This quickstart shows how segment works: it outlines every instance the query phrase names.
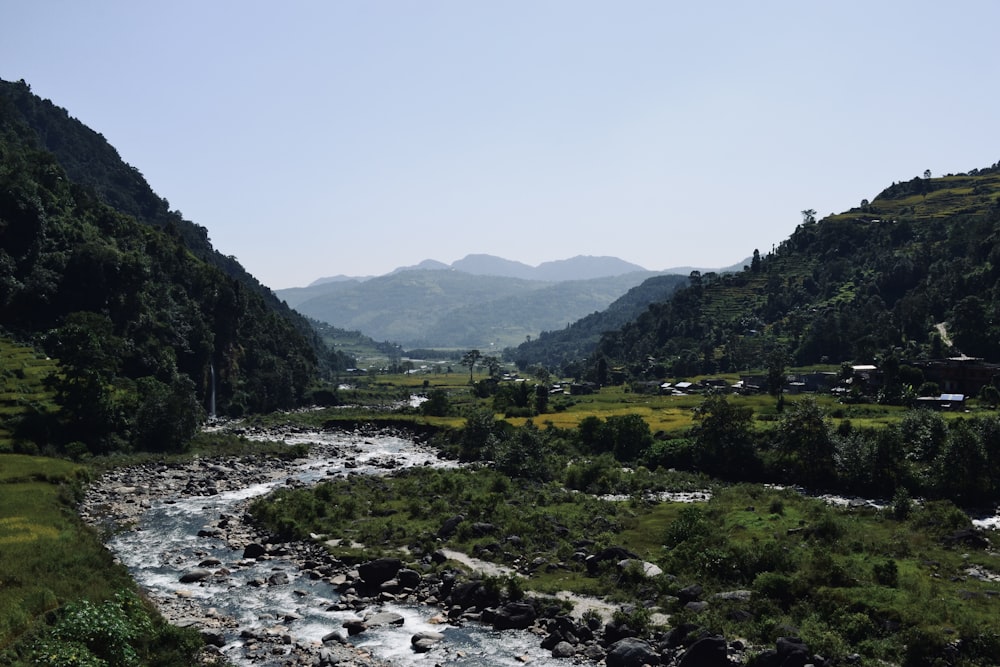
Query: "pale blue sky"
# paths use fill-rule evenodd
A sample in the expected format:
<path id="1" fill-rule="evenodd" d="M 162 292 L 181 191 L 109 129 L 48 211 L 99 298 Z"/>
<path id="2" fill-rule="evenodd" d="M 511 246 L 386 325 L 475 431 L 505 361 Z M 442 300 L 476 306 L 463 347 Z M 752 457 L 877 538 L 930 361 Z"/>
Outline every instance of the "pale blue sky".
<path id="1" fill-rule="evenodd" d="M 579 255 L 614 255 L 655 270 L 686 265 L 720 268 L 786 239 L 808 207 L 824 215 L 853 207 L 895 181 L 986 167 L 1000 159 L 997 133 L 1000 3 L 989 1 L 706 2 L 553 0 L 272 2 L 3 0 L 0 10 L 0 79 L 25 79 L 34 90 L 105 136 L 173 207 L 208 230 L 214 244 L 274 289 L 304 285 L 321 276 L 378 274 L 428 258 L 449 262 L 480 251 L 532 264 Z"/>

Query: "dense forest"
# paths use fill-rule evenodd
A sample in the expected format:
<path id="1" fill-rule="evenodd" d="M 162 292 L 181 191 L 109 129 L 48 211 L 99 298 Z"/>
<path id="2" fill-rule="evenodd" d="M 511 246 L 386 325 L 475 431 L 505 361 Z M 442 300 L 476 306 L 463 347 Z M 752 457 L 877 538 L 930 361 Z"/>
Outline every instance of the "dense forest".
<path id="1" fill-rule="evenodd" d="M 723 274 L 691 272 L 688 285 L 668 299 L 653 304 L 633 321 L 603 335 L 589 361 L 592 374 L 600 361 L 625 369 L 633 377 L 683 376 L 738 371 L 765 365 L 770 358 L 797 365 L 851 362 L 912 361 L 959 353 L 992 361 L 1000 360 L 1000 181 L 1000 167 L 996 166 L 964 174 L 933 178 L 929 174 L 890 186 L 871 201 L 838 215 L 816 220 L 814 211 L 806 210 L 796 230 L 769 255 L 755 251 L 751 263 L 741 272 Z"/>
<path id="2" fill-rule="evenodd" d="M 61 411 L 38 407 L 18 425 L 19 438 L 59 452 L 69 445 L 95 453 L 137 448 L 170 449 L 182 446 L 208 410 L 231 415 L 299 406 L 322 370 L 348 362 L 328 352 L 308 322 L 281 303 L 234 261 L 211 249 L 205 229 L 185 221 L 151 190 L 137 170 L 123 163 L 103 138 L 68 116 L 65 111 L 32 95 L 26 83 L 1 82 L 0 93 L 0 324 L 8 335 L 41 348 L 60 361 L 61 370 L 49 379 Z"/>

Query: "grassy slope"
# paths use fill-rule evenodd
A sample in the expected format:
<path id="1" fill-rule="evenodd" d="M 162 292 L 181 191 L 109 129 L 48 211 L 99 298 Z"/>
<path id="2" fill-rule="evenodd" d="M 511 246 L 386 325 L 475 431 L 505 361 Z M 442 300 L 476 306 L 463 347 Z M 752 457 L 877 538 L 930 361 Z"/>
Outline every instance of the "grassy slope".
<path id="1" fill-rule="evenodd" d="M 88 477 L 86 468 L 61 460 L 12 454 L 0 454 L 0 574 L 0 647 L 7 645 L 14 637 L 28 629 L 39 615 L 69 601 L 81 598 L 104 600 L 112 590 L 130 587 L 128 576 L 122 568 L 114 566 L 110 555 L 93 532 L 87 529 L 74 514 L 71 489 L 80 485 Z"/>

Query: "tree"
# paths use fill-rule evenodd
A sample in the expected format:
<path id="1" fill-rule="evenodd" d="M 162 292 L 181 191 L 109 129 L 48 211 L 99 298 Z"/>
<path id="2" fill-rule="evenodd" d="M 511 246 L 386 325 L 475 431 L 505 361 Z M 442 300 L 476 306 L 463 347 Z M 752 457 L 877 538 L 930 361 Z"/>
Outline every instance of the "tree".
<path id="1" fill-rule="evenodd" d="M 495 460 L 497 470 L 512 478 L 528 479 L 540 481 L 549 481 L 554 477 L 553 458 L 550 454 L 551 447 L 545 435 L 529 419 L 522 427 L 518 428 L 497 443 Z"/>
<path id="2" fill-rule="evenodd" d="M 807 209 L 802 211 L 801 210 L 802 220 L 803 225 L 810 225 L 816 222 L 816 209 Z"/>
<path id="3" fill-rule="evenodd" d="M 105 315 L 89 312 L 77 312 L 67 316 L 65 324 L 50 334 L 47 343 L 48 350 L 60 360 L 60 374 L 53 373 L 45 382 L 56 391 L 56 401 L 62 409 L 63 421 L 73 429 L 73 439 L 85 442 L 93 453 L 105 453 L 113 447 L 111 442 L 122 423 L 120 403 L 116 398 L 114 385 L 120 370 L 120 359 L 125 342 L 113 334 L 113 324 Z"/>
<path id="4" fill-rule="evenodd" d="M 421 410 L 424 415 L 441 417 L 447 416 L 451 409 L 450 402 L 447 391 L 439 388 L 430 391 L 425 402 L 421 404 Z"/>
<path id="5" fill-rule="evenodd" d="M 473 370 L 475 366 L 482 357 L 481 353 L 477 348 L 464 353 L 461 359 L 461 365 L 469 368 L 470 374 L 469 382 L 473 383 Z"/>
<path id="6" fill-rule="evenodd" d="M 543 383 L 535 386 L 535 412 L 538 414 L 545 414 L 548 410 L 549 390 Z"/>
<path id="7" fill-rule="evenodd" d="M 834 471 L 835 443 L 823 411 L 812 397 L 808 397 L 795 403 L 792 409 L 784 413 L 776 431 L 777 449 L 783 456 L 795 481 L 805 484 L 821 485 L 830 482 Z"/>
<path id="8" fill-rule="evenodd" d="M 967 420 L 956 420 L 948 426 L 948 437 L 942 450 L 933 463 L 933 476 L 938 492 L 950 500 L 966 505 L 986 501 L 990 487 L 988 460 L 980 436 Z"/>
<path id="9" fill-rule="evenodd" d="M 491 378 L 498 378 L 502 367 L 502 364 L 499 358 L 495 356 L 485 356 L 482 361 L 487 368 Z"/>
<path id="10" fill-rule="evenodd" d="M 649 426 L 641 416 L 636 414 L 609 416 L 601 428 L 607 434 L 603 439 L 612 443 L 612 452 L 617 460 L 623 462 L 634 462 L 649 449 L 653 440 Z"/>
<path id="11" fill-rule="evenodd" d="M 785 356 L 783 352 L 779 350 L 774 350 L 768 356 L 767 385 L 767 390 L 769 394 L 776 397 L 782 394 L 787 379 L 785 369 Z"/>
<path id="12" fill-rule="evenodd" d="M 496 420 L 492 411 L 484 409 L 480 409 L 469 414 L 466 418 L 466 424 L 461 433 L 459 444 L 459 460 L 467 462 L 493 458 L 495 453 L 501 426 Z"/>
<path id="13" fill-rule="evenodd" d="M 731 404 L 725 396 L 709 396 L 695 411 L 694 418 L 697 422 L 691 431 L 698 445 L 694 460 L 706 472 L 728 478 L 746 478 L 748 472 L 754 471 L 757 465 L 752 438 L 752 428 L 753 412 L 752 408 Z"/>

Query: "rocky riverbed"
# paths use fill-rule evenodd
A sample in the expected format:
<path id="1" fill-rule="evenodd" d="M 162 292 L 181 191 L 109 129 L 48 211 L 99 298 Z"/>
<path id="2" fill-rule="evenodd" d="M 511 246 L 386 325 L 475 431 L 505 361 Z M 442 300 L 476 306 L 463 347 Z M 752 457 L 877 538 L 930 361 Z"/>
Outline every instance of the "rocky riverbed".
<path id="1" fill-rule="evenodd" d="M 108 534 L 111 548 L 129 543 L 129 568 L 147 573 L 137 578 L 169 622 L 199 628 L 206 642 L 203 663 L 224 659 L 246 665 L 381 667 L 388 664 L 482 665 L 579 663 L 626 667 L 648 664 L 718 667 L 740 664 L 748 648 L 744 643 L 706 634 L 694 627 L 673 628 L 652 642 L 640 640 L 628 627 L 610 622 L 607 606 L 596 605 L 606 614 L 570 615 L 558 599 L 507 600 L 492 586 L 466 567 L 449 566 L 469 559 L 442 550 L 418 559 L 376 558 L 355 564 L 338 562 L 319 542 L 285 542 L 263 533 L 249 521 L 245 511 L 250 498 L 278 485 L 299 485 L 334 474 L 375 474 L 408 465 L 440 464 L 434 452 L 408 441 L 405 452 L 392 453 L 373 443 L 383 436 L 359 431 L 327 438 L 301 430 L 279 432 L 241 432 L 248 437 L 311 445 L 308 459 L 260 456 L 201 459 L 175 465 L 149 464 L 110 471 L 91 486 L 79 510 L 83 518 Z M 170 517 L 172 508 L 208 508 L 182 546 L 159 551 L 157 516 Z M 490 637 L 493 654 L 487 658 L 456 639 L 465 627 L 503 634 Z M 770 650 L 775 659 L 807 654 L 805 647 L 791 639 Z M 252 591 L 261 602 L 252 603 L 250 611 L 240 609 L 239 600 Z M 709 604 L 692 591 L 691 603 Z M 209 502 L 222 496 L 230 500 L 218 506 Z M 421 620 L 407 610 L 424 609 Z M 369 639 L 375 635 L 381 643 L 376 650 Z"/>
<path id="2" fill-rule="evenodd" d="M 220 660 L 225 633 L 240 635 L 242 659 L 252 663 L 271 662 L 279 654 L 283 665 L 339 665 L 365 667 L 384 667 L 387 663 L 345 641 L 346 634 L 332 633 L 327 642 L 296 640 L 293 614 L 273 615 L 272 621 L 254 629 L 244 628 L 235 616 L 224 613 L 195 593 L 207 581 L 223 582 L 236 571 L 264 561 L 280 559 L 298 564 L 304 571 L 316 572 L 323 560 L 323 571 L 331 576 L 340 565 L 330 560 L 325 551 L 311 544 L 272 544 L 247 521 L 245 509 L 249 499 L 237 503 L 231 512 L 215 517 L 198 532 L 198 536 L 222 541 L 233 556 L 226 560 L 214 558 L 206 547 L 198 567 L 177 572 L 177 581 L 183 585 L 170 596 L 146 591 L 166 619 L 176 625 L 198 627 L 207 643 L 202 658 L 206 664 Z M 208 498 L 259 486 L 293 482 L 304 463 L 296 458 L 260 455 L 198 459 L 180 464 L 147 464 L 112 470 L 91 485 L 80 507 L 80 517 L 109 536 L 125 531 L 149 530 L 141 527 L 142 517 L 156 505 L 170 505 L 186 499 Z M 313 443 L 310 447 L 312 457 L 342 460 L 349 465 L 359 456 L 366 437 L 358 432 L 350 438 L 356 444 Z M 243 435 L 283 441 L 305 436 L 303 431 L 267 432 L 241 431 Z M 288 581 L 288 573 L 278 571 L 264 581 L 251 580 L 250 586 L 276 586 Z M 371 464 L 392 468 L 396 462 L 388 458 Z"/>

